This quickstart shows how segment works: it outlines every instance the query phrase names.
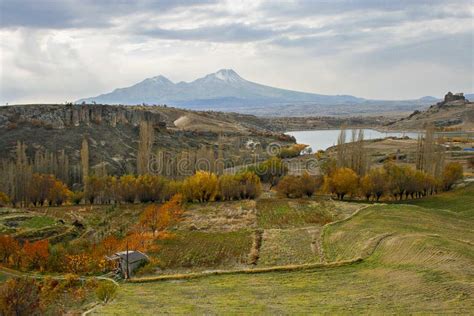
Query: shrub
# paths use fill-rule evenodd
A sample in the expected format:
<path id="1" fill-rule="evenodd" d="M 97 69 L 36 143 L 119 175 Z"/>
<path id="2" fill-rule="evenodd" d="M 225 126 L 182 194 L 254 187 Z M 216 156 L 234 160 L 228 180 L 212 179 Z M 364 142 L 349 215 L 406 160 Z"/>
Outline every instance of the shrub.
<path id="1" fill-rule="evenodd" d="M 6 281 L 0 288 L 0 309 L 2 315 L 41 315 L 42 313 L 40 306 L 40 291 L 38 286 L 33 279 L 25 278 L 14 278 Z"/>
<path id="2" fill-rule="evenodd" d="M 97 287 L 95 291 L 97 298 L 101 301 L 105 303 L 109 302 L 110 301 L 116 297 L 117 291 L 117 286 L 111 282 L 101 282 Z"/>

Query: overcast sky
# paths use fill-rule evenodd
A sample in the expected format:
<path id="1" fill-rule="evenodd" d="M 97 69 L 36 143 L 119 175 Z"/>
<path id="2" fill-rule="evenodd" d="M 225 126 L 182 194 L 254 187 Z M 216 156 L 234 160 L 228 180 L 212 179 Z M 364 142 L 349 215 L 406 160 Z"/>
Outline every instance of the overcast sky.
<path id="1" fill-rule="evenodd" d="M 0 0 L 0 103 L 53 102 L 71 101 L 111 91 L 115 88 L 129 86 L 146 78 L 161 74 L 173 81 L 189 81 L 222 68 L 232 68 L 245 79 L 277 87 L 326 94 L 350 94 L 361 97 L 384 99 L 399 99 L 416 98 L 427 95 L 441 96 L 448 90 L 474 92 L 474 77 L 473 54 L 474 30 L 473 23 L 474 5 L 472 0 L 298 0 L 291 1 L 187 0 Z"/>

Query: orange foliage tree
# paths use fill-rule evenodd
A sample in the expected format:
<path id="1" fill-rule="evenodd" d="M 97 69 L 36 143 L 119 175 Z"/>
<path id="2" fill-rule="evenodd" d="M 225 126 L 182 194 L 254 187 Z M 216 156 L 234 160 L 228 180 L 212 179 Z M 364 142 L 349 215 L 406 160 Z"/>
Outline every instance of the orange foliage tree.
<path id="1" fill-rule="evenodd" d="M 14 255 L 20 253 L 20 246 L 18 242 L 12 237 L 8 235 L 0 235 L 0 258 L 1 262 L 5 264 L 9 264 Z"/>
<path id="2" fill-rule="evenodd" d="M 48 240 L 41 240 L 33 242 L 26 241 L 23 246 L 24 260 L 24 264 L 27 268 L 44 270 L 46 266 L 48 260 L 49 254 L 49 244 Z"/>
<path id="3" fill-rule="evenodd" d="M 140 219 L 140 224 L 145 227 L 149 228 L 154 237 L 157 231 L 163 231 L 171 225 L 177 222 L 180 218 L 183 212 L 182 207 L 182 195 L 176 194 L 167 202 L 160 206 L 153 204 L 148 206 L 143 213 Z"/>

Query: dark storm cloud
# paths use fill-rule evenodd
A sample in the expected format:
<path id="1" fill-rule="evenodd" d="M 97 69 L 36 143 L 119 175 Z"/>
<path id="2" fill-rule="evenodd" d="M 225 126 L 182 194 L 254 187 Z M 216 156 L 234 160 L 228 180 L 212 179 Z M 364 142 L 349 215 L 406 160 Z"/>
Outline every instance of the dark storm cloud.
<path id="1" fill-rule="evenodd" d="M 148 13 L 162 14 L 177 8 L 191 7 L 206 4 L 214 3 L 216 0 L 159 0 L 155 1 L 149 0 L 134 1 L 122 0 L 0 0 L 0 28 L 28 27 L 56 29 L 75 28 L 97 28 L 110 26 L 113 19 L 135 14 Z"/>

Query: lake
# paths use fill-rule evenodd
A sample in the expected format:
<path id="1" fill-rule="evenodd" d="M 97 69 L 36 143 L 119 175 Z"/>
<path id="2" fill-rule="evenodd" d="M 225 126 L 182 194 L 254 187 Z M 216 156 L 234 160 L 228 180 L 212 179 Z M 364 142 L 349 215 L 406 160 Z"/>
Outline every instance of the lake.
<path id="1" fill-rule="evenodd" d="M 336 129 L 332 130 L 322 130 L 300 131 L 292 131 L 285 134 L 293 136 L 296 138 L 297 143 L 309 145 L 315 153 L 318 150 L 325 150 L 330 147 L 336 145 L 340 133 L 340 129 Z M 371 129 L 364 129 L 364 139 L 377 139 L 389 137 L 402 137 L 407 136 L 414 139 L 418 137 L 419 133 L 415 132 L 381 132 Z M 350 141 L 352 137 L 352 130 L 347 128 L 346 133 L 346 141 Z"/>

